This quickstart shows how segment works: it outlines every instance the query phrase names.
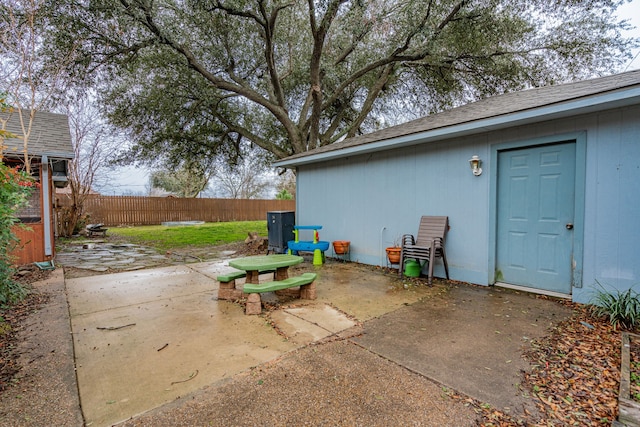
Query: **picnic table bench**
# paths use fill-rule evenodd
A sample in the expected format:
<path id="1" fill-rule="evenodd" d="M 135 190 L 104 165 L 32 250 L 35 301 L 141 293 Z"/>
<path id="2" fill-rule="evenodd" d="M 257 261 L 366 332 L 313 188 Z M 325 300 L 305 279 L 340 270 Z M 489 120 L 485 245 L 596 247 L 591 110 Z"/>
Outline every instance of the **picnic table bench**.
<path id="1" fill-rule="evenodd" d="M 235 287 L 235 279 L 245 278 L 247 273 L 246 271 L 237 270 L 237 271 L 230 272 L 222 275 L 217 275 L 217 280 L 222 284 L 228 285 L 232 285 L 232 287 Z M 275 273 L 275 270 L 271 269 L 272 270 L 259 270 L 258 275 L 270 273 Z"/>
<path id="2" fill-rule="evenodd" d="M 247 272 L 242 270 L 237 270 L 225 274 L 219 275 L 215 278 L 219 281 L 218 299 L 227 300 L 236 300 L 240 299 L 244 296 L 243 294 L 242 287 L 238 288 L 236 285 L 236 280 L 246 278 Z M 274 273 L 274 280 L 276 279 L 275 274 L 276 270 L 272 269 L 267 270 L 259 270 L 256 275 Z"/>
<path id="3" fill-rule="evenodd" d="M 296 287 L 300 287 L 296 296 L 302 299 L 316 299 L 316 291 L 314 281 L 317 276 L 317 273 L 303 273 L 302 275 L 285 279 L 281 281 L 275 281 L 258 284 L 253 284 L 245 283 L 243 290 L 244 293 L 248 293 L 247 302 L 245 314 L 260 314 L 262 309 L 261 304 L 261 299 L 260 294 L 266 292 L 275 292 Z"/>
<path id="4" fill-rule="evenodd" d="M 266 292 L 282 291 L 286 289 L 300 287 L 295 296 L 306 299 L 316 299 L 314 280 L 317 276 L 313 273 L 305 273 L 300 276 L 289 278 L 288 268 L 303 261 L 303 257 L 287 254 L 279 254 L 275 255 L 262 255 L 236 259 L 229 262 L 230 266 L 238 269 L 238 271 L 228 273 L 217 277 L 220 284 L 218 294 L 218 299 L 238 299 L 248 293 L 246 314 L 259 314 L 261 310 L 261 299 L 260 294 Z M 260 284 L 259 275 L 268 272 L 274 272 L 274 280 Z M 240 290 L 236 284 L 236 279 L 246 277 L 244 287 Z"/>

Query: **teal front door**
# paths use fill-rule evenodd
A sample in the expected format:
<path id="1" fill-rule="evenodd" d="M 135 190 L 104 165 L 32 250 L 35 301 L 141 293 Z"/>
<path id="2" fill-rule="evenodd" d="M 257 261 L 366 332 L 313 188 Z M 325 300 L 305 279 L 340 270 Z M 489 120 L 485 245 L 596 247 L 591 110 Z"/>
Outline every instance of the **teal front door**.
<path id="1" fill-rule="evenodd" d="M 550 145 L 502 151 L 498 153 L 498 193 L 496 281 L 566 294 L 571 294 L 572 278 L 573 226 L 575 189 L 575 143 L 570 142 Z"/>

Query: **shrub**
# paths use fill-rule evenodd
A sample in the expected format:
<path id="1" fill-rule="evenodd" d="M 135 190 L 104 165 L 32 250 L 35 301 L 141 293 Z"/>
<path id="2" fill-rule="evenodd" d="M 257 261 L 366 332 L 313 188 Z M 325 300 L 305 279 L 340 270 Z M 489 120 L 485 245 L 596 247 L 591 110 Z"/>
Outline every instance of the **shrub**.
<path id="1" fill-rule="evenodd" d="M 593 315 L 598 316 L 604 316 L 608 317 L 611 324 L 616 330 L 618 326 L 630 330 L 635 328 L 640 320 L 640 305 L 639 294 L 632 288 L 622 291 L 616 290 L 609 292 L 598 282 L 596 282 L 600 289 L 596 289 L 596 294 L 592 300 L 590 309 Z"/>
<path id="2" fill-rule="evenodd" d="M 18 210 L 27 204 L 32 190 L 36 183 L 29 175 L 0 162 L 0 305 L 21 300 L 26 294 L 26 290 L 12 279 L 15 272 L 11 252 L 18 240 L 11 229 L 18 221 L 16 214 Z"/>
<path id="3" fill-rule="evenodd" d="M 282 189 L 281 191 L 276 194 L 275 198 L 279 200 L 291 200 L 295 197 L 285 189 Z"/>

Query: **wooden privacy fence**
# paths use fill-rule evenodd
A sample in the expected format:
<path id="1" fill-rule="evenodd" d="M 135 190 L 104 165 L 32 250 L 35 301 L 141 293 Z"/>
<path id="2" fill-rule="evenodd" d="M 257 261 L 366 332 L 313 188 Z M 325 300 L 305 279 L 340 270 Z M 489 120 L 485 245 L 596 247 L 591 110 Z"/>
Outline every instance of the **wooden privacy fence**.
<path id="1" fill-rule="evenodd" d="M 267 212 L 272 211 L 295 211 L 295 200 L 220 199 L 120 196 L 91 196 L 84 203 L 84 213 L 90 215 L 89 223 L 102 223 L 108 226 L 133 225 L 158 225 L 164 222 L 183 221 L 227 222 L 234 221 L 266 220 Z M 70 205 L 70 199 L 64 196 L 58 196 L 58 204 L 63 207 Z"/>

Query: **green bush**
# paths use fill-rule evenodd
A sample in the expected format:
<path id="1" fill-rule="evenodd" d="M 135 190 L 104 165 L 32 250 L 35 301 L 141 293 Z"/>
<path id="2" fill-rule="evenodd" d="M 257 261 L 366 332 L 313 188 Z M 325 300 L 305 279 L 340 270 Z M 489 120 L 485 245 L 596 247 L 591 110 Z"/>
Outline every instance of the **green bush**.
<path id="1" fill-rule="evenodd" d="M 614 290 L 610 292 L 605 289 L 599 282 L 596 282 L 599 287 L 596 291 L 594 298 L 592 299 L 590 308 L 593 315 L 600 317 L 604 316 L 609 318 L 611 325 L 616 329 L 620 326 L 625 329 L 632 330 L 637 326 L 640 319 L 640 305 L 639 294 L 632 287 L 624 291 Z"/>
<path id="2" fill-rule="evenodd" d="M 284 189 L 277 193 L 275 198 L 279 200 L 291 200 L 295 197 L 285 189 Z"/>
<path id="3" fill-rule="evenodd" d="M 3 163 L 0 163 L 0 304 L 4 304 L 18 301 L 26 296 L 26 289 L 12 279 L 15 272 L 11 251 L 16 247 L 17 239 L 12 230 L 13 226 L 18 222 L 17 211 L 28 203 L 28 199 L 33 188 L 37 184 L 29 175 L 14 168 L 9 167 Z"/>

